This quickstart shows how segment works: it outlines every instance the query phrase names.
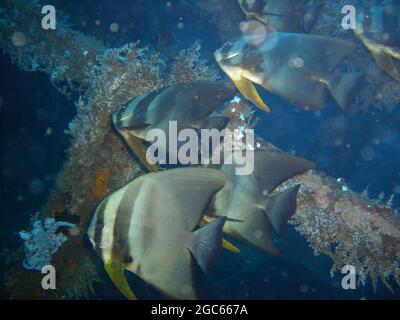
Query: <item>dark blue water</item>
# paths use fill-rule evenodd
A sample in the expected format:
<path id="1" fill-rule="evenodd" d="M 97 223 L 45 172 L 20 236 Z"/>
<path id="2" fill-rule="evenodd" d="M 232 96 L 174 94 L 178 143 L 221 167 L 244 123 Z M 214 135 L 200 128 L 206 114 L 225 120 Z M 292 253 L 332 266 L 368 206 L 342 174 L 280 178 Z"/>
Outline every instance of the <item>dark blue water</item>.
<path id="1" fill-rule="evenodd" d="M 2 249 L 13 250 L 22 244 L 16 233 L 21 229 L 29 228 L 29 217 L 41 209 L 54 185 L 56 175 L 66 157 L 65 151 L 69 144 L 69 138 L 64 132 L 75 113 L 74 102 L 67 99 L 54 88 L 45 74 L 23 72 L 5 55 L 0 55 L 0 96 L 3 102 L 0 108 L 0 215 L 1 226 L 0 241 Z M 361 192 L 368 184 L 370 195 L 375 198 L 383 191 L 386 198 L 400 189 L 400 106 L 394 107 L 392 112 L 378 110 L 343 112 L 333 101 L 324 109 L 318 112 L 306 111 L 296 108 L 280 98 L 262 91 L 262 96 L 274 111 L 268 114 L 258 110 L 256 114 L 260 119 L 257 129 L 259 135 L 286 151 L 294 151 L 298 155 L 314 161 L 320 171 L 324 171 L 331 176 L 344 178 L 353 190 Z M 290 227 L 285 237 L 281 241 L 284 257 L 269 257 L 250 247 L 242 246 L 242 260 L 224 251 L 204 289 L 208 298 L 257 299 L 323 299 L 400 298 L 398 287 L 393 294 L 381 286 L 375 294 L 369 285 L 352 292 L 339 288 L 340 278 L 329 279 L 330 260 L 324 257 L 315 258 L 303 238 Z M 69 14 L 72 25 L 82 32 L 99 38 L 110 47 L 116 47 L 137 40 L 162 52 L 176 51 L 191 46 L 196 39 L 202 44 L 202 56 L 213 64 L 212 53 L 223 44 L 221 36 L 206 19 L 197 19 L 201 15 L 207 15 L 189 1 L 171 1 L 172 7 L 166 5 L 167 1 L 87 0 L 78 2 L 57 0 L 52 4 Z M 163 298 L 160 294 L 133 275 L 128 275 L 137 295 L 144 298 Z M 118 298 L 122 297 L 105 276 L 105 283 L 97 287 L 97 298 Z M 109 25 L 117 20 L 120 26 L 120 32 L 110 32 Z M 399 208 L 399 196 L 394 199 L 394 206 Z M 49 127 L 52 131 L 52 135 L 45 135 Z M 2 275 L 6 265 L 2 259 Z"/>

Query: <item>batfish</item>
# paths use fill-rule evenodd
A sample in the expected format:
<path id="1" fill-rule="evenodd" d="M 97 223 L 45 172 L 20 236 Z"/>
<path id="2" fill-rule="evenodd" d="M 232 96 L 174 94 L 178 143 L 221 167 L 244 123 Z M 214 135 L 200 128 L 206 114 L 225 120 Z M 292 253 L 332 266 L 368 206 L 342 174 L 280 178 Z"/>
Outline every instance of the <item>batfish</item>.
<path id="1" fill-rule="evenodd" d="M 392 58 L 400 59 L 400 5 L 391 5 L 391 1 L 385 1 L 386 4 L 371 7 L 367 9 L 358 9 L 357 14 L 356 28 L 354 31 L 357 37 L 361 40 L 371 53 L 380 67 L 396 80 L 400 81 L 400 72 Z"/>
<path id="2" fill-rule="evenodd" d="M 219 218 L 201 228 L 196 228 L 212 196 L 223 187 L 227 180 L 226 175 L 220 170 L 204 168 L 179 168 L 147 174 L 133 180 L 125 186 L 106 197 L 98 206 L 88 230 L 88 236 L 93 246 L 104 261 L 105 268 L 112 281 L 127 298 L 135 300 L 135 294 L 131 291 L 124 274 L 125 269 L 133 272 L 168 296 L 181 299 L 193 299 L 197 297 L 193 275 L 193 263 L 197 263 L 203 272 L 207 272 L 220 251 L 222 243 L 222 232 L 225 218 Z"/>
<path id="3" fill-rule="evenodd" d="M 115 127 L 125 140 L 132 150 L 146 167 L 151 171 L 156 171 L 156 166 L 148 163 L 146 159 L 146 149 L 143 142 L 146 138 L 146 134 L 152 129 L 161 129 L 166 135 L 168 142 L 169 134 L 169 121 L 177 121 L 177 131 L 187 128 L 197 129 L 210 129 L 214 128 L 220 130 L 226 127 L 229 118 L 221 116 L 209 116 L 226 100 L 235 95 L 236 90 L 234 86 L 228 82 L 224 81 L 210 82 L 212 81 L 206 81 L 191 84 L 181 84 L 168 87 L 138 96 L 125 105 L 116 110 L 112 115 L 112 120 Z"/>
<path id="4" fill-rule="evenodd" d="M 241 9 L 248 19 L 255 19 L 269 26 L 273 30 L 277 32 L 290 32 L 309 33 L 317 18 L 322 7 L 322 3 L 320 1 L 300 0 L 238 0 Z"/>
<path id="5" fill-rule="evenodd" d="M 287 180 L 314 168 L 314 164 L 307 160 L 276 151 L 254 151 L 254 170 L 252 175 L 235 175 L 235 165 L 229 164 L 222 165 L 221 169 L 230 178 L 224 187 L 216 194 L 213 205 L 216 216 L 226 216 L 227 218 L 224 228 L 225 232 L 240 240 L 244 241 L 270 254 L 276 255 L 280 253 L 273 239 L 272 229 L 278 233 L 282 234 L 289 219 L 296 212 L 296 200 L 299 184 L 279 193 L 273 192 L 277 187 Z"/>
<path id="6" fill-rule="evenodd" d="M 306 109 L 321 109 L 326 105 L 329 94 L 335 99 L 339 106 L 345 109 L 351 103 L 354 92 L 362 77 L 362 73 L 343 73 L 335 70 L 345 57 L 354 51 L 355 47 L 350 42 L 329 37 L 294 33 L 274 33 L 244 36 L 233 42 L 229 42 L 215 52 L 215 59 L 223 70 L 232 80 L 243 96 L 265 111 L 270 110 L 260 97 L 253 83 L 260 85 L 267 90 L 284 98 L 294 104 Z"/>

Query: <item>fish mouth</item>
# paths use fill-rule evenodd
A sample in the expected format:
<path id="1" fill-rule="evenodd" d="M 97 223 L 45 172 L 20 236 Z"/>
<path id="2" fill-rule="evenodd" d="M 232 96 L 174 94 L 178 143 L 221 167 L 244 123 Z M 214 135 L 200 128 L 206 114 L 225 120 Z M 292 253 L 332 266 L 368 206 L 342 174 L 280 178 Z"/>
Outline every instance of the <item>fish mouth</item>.
<path id="1" fill-rule="evenodd" d="M 217 62 L 223 61 L 225 60 L 229 60 L 239 55 L 240 53 L 240 51 L 230 53 L 226 54 L 224 54 L 222 53 L 222 49 L 219 49 L 215 51 L 214 56 Z"/>
<path id="2" fill-rule="evenodd" d="M 114 111 L 111 115 L 111 118 L 112 122 L 116 128 L 119 128 L 119 110 Z"/>

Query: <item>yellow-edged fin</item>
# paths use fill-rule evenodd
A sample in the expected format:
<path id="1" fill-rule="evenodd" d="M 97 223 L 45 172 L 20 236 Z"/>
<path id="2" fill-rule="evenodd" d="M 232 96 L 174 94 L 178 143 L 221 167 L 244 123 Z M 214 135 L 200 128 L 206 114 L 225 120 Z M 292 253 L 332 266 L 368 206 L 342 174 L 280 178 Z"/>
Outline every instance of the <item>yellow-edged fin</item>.
<path id="1" fill-rule="evenodd" d="M 130 147 L 131 147 L 135 154 L 143 164 L 150 172 L 154 172 L 158 171 L 158 170 L 157 166 L 148 162 L 146 156 L 146 149 L 141 139 L 137 137 L 130 135 L 129 138 L 128 143 Z"/>
<path id="2" fill-rule="evenodd" d="M 371 47 L 370 50 L 371 53 L 380 67 L 389 74 L 395 79 L 399 81 L 400 81 L 400 73 L 396 65 L 395 64 L 391 55 L 385 52 L 381 49 Z"/>
<path id="3" fill-rule="evenodd" d="M 105 264 L 105 268 L 112 281 L 114 284 L 127 299 L 132 300 L 136 300 L 136 296 L 135 295 L 131 290 L 127 281 L 124 274 L 124 265 L 121 263 L 110 261 L 106 261 Z"/>
<path id="4" fill-rule="evenodd" d="M 262 99 L 259 95 L 253 83 L 249 80 L 244 78 L 240 78 L 239 80 L 234 80 L 232 79 L 235 85 L 242 95 L 246 98 L 251 101 L 258 107 L 267 112 L 270 112 L 270 108 L 264 103 Z"/>
<path id="5" fill-rule="evenodd" d="M 234 253 L 240 253 L 240 249 L 235 246 L 231 243 L 225 239 L 223 239 L 223 248 L 225 248 L 225 249 Z"/>

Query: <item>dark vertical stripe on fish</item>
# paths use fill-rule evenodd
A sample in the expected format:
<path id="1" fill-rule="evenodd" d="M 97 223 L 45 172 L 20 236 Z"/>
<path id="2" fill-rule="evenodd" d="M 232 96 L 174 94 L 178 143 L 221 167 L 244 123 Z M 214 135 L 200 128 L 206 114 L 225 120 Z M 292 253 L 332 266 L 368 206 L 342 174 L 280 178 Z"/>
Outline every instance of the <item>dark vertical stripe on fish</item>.
<path id="1" fill-rule="evenodd" d="M 104 226 L 104 211 L 106 207 L 107 201 L 108 203 L 108 198 L 104 199 L 106 200 L 103 200 L 97 209 L 97 218 L 95 227 L 94 236 L 95 249 L 98 253 L 101 257 L 102 256 L 102 252 L 101 245 L 102 237 Z"/>
<path id="2" fill-rule="evenodd" d="M 134 111 L 134 117 L 139 123 L 139 121 L 145 123 L 146 121 L 146 116 L 148 109 L 148 108 L 151 103 L 158 95 L 164 91 L 164 89 L 160 89 L 162 90 L 157 90 L 149 93 L 142 99 L 137 104 Z"/>
<path id="3" fill-rule="evenodd" d="M 129 240 L 129 232 L 130 224 L 133 212 L 133 207 L 135 199 L 133 195 L 134 187 L 133 189 L 134 184 L 128 186 L 126 191 L 123 196 L 117 208 L 115 221 L 114 223 L 113 236 L 112 257 L 113 261 L 117 261 L 123 263 L 125 263 L 131 259 L 130 255 Z"/>

